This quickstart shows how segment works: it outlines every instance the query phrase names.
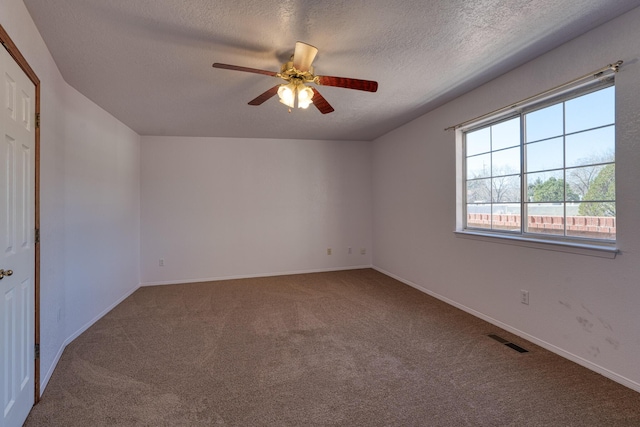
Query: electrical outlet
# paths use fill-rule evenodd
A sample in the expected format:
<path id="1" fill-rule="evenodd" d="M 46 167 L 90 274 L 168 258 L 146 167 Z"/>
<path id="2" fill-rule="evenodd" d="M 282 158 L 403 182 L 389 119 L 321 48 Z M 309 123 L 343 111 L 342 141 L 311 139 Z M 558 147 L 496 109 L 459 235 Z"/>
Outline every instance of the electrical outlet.
<path id="1" fill-rule="evenodd" d="M 525 290 L 521 290 L 521 303 L 527 305 L 529 305 L 529 291 Z"/>
<path id="2" fill-rule="evenodd" d="M 360 251 L 361 255 L 366 255 L 366 248 L 361 248 L 361 249 Z"/>
<path id="3" fill-rule="evenodd" d="M 332 255 L 332 250 L 331 248 L 327 248 L 327 255 Z"/>
<path id="4" fill-rule="evenodd" d="M 164 267 L 164 259 L 159 259 L 159 263 L 158 263 L 160 267 Z"/>

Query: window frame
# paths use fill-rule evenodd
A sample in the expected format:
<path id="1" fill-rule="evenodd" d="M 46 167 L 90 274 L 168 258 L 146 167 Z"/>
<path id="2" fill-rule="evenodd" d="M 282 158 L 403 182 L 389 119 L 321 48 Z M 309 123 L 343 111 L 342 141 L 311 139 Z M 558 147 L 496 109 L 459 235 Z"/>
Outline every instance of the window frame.
<path id="1" fill-rule="evenodd" d="M 527 230 L 527 207 L 528 193 L 526 175 L 526 114 L 575 99 L 612 86 L 615 94 L 615 78 L 611 76 L 607 78 L 594 81 L 552 94 L 544 99 L 533 101 L 525 105 L 481 118 L 457 129 L 459 171 L 457 183 L 458 195 L 458 212 L 455 233 L 462 237 L 468 236 L 490 241 L 503 240 L 499 243 L 522 242 L 527 246 L 580 253 L 599 256 L 614 257 L 618 250 L 616 246 L 618 237 L 611 239 L 566 235 L 566 224 L 561 235 L 534 233 Z M 520 165 L 519 177 L 520 183 L 520 199 L 518 203 L 520 211 L 520 230 L 506 230 L 468 226 L 467 175 L 467 134 L 472 132 L 511 120 L 519 117 L 520 134 L 519 147 Z M 563 111 L 563 165 L 561 169 L 566 186 L 566 171 L 575 167 L 567 167 L 566 158 L 566 137 L 577 132 L 566 133 L 566 113 Z M 566 206 L 568 202 L 565 189 L 563 200 L 563 216 L 566 222 Z M 493 207 L 495 203 L 492 197 L 488 203 L 492 210 L 490 214 L 493 218 Z M 615 102 L 614 104 L 614 134 L 617 127 Z M 616 151 L 614 147 L 613 161 L 606 164 L 616 164 Z M 604 125 L 584 130 L 588 131 L 611 125 Z M 487 178 L 494 178 L 493 170 Z M 489 154 L 494 152 L 491 148 Z"/>

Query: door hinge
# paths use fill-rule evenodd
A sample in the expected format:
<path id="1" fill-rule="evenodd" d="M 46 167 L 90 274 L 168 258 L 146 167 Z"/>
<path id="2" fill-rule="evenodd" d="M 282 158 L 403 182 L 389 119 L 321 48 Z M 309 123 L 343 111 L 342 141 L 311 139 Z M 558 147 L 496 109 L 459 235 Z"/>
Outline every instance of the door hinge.
<path id="1" fill-rule="evenodd" d="M 36 359 L 40 359 L 40 346 L 39 344 L 35 344 L 34 349 L 34 358 Z"/>
<path id="2" fill-rule="evenodd" d="M 38 244 L 40 243 L 40 229 L 36 228 L 38 229 L 35 229 L 35 243 Z"/>
<path id="3" fill-rule="evenodd" d="M 35 118 L 35 126 L 36 128 L 40 128 L 40 113 L 36 113 Z"/>

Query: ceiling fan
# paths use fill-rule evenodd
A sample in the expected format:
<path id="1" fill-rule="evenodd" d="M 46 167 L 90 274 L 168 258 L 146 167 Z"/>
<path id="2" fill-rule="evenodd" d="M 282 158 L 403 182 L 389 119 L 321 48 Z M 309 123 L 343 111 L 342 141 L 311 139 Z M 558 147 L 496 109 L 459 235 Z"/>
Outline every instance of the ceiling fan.
<path id="1" fill-rule="evenodd" d="M 372 92 L 376 92 L 379 84 L 374 81 L 340 77 L 314 75 L 314 69 L 312 63 L 319 49 L 303 42 L 297 42 L 291 60 L 282 65 L 280 72 L 275 72 L 252 68 L 219 63 L 213 63 L 214 68 L 233 70 L 266 75 L 281 78 L 289 83 L 279 84 L 269 89 L 248 103 L 255 106 L 260 105 L 277 94 L 281 102 L 289 107 L 289 112 L 296 107 L 305 109 L 312 103 L 323 114 L 331 113 L 335 110 L 325 99 L 317 89 L 307 86 L 308 82 L 319 85 L 339 87 Z"/>

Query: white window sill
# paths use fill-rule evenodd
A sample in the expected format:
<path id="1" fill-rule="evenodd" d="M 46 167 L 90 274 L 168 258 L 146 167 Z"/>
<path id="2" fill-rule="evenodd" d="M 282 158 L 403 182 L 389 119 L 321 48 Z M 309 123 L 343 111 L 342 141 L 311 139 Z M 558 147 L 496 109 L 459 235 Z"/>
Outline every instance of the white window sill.
<path id="1" fill-rule="evenodd" d="M 518 235 L 501 235 L 465 230 L 456 230 L 454 232 L 457 237 L 496 243 L 513 245 L 545 250 L 577 254 L 605 258 L 614 259 L 620 251 L 614 246 L 600 245 L 579 243 L 564 241 L 555 241 L 532 238 Z"/>

